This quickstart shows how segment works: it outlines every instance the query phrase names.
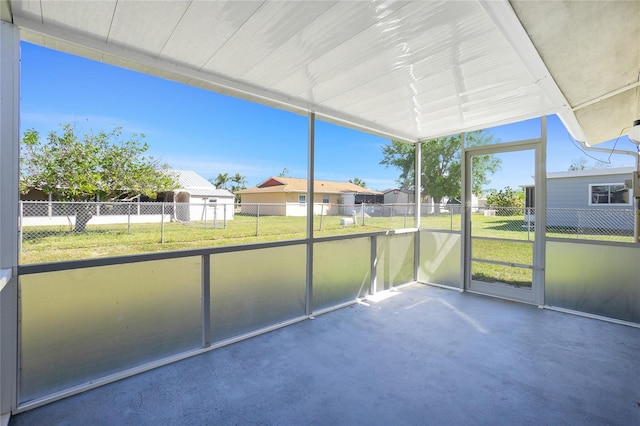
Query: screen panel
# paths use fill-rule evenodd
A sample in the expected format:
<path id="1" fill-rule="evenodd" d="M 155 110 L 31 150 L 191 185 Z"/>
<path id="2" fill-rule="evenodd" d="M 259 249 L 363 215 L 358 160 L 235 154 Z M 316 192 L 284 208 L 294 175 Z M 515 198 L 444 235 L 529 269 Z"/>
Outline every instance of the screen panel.
<path id="1" fill-rule="evenodd" d="M 24 402 L 137 366 L 196 348 L 201 347 L 201 257 L 181 258 L 23 275 L 19 278 L 20 294 L 20 358 L 19 401 Z"/>

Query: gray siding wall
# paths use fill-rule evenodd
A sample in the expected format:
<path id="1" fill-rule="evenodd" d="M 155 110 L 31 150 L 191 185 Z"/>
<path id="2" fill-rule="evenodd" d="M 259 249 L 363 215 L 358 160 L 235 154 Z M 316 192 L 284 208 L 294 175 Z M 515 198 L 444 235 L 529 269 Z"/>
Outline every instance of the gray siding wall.
<path id="1" fill-rule="evenodd" d="M 599 209 L 603 208 L 610 209 L 628 209 L 633 207 L 630 205 L 611 205 L 607 204 L 597 205 L 589 205 L 589 184 L 598 184 L 623 183 L 627 179 L 631 179 L 631 176 L 627 174 L 621 174 L 617 175 L 591 176 L 547 179 L 547 208 L 588 208 Z"/>
<path id="2" fill-rule="evenodd" d="M 615 175 L 572 177 L 548 179 L 547 184 L 547 226 L 574 227 L 585 229 L 596 229 L 620 231 L 633 230 L 633 222 L 632 205 L 610 204 L 602 204 L 590 205 L 590 185 L 597 184 L 611 184 L 624 183 L 625 179 L 631 179 L 630 174 L 619 174 Z"/>

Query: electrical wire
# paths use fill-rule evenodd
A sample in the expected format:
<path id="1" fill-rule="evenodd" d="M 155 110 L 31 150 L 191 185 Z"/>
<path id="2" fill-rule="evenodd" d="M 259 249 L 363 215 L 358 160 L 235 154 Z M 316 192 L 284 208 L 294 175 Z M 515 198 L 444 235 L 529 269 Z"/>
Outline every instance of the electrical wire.
<path id="1" fill-rule="evenodd" d="M 610 153 L 609 154 L 606 161 L 598 158 L 586 152 L 580 144 L 567 132 L 567 135 L 572 144 L 586 156 L 600 163 L 607 164 L 611 165 L 611 158 L 615 151 L 618 142 L 626 130 L 630 128 L 630 126 L 622 128 L 620 132 L 615 141 Z"/>

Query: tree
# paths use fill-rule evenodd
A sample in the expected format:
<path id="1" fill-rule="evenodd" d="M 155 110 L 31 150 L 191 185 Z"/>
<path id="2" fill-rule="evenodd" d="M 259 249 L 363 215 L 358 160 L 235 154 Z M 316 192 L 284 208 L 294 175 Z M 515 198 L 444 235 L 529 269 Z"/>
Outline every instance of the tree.
<path id="1" fill-rule="evenodd" d="M 357 178 L 350 179 L 349 182 L 353 184 L 361 187 L 366 188 L 366 182 L 356 177 Z"/>
<path id="2" fill-rule="evenodd" d="M 144 195 L 154 198 L 158 193 L 173 190 L 178 186 L 176 179 L 170 172 L 167 165 L 152 157 L 144 155 L 148 149 L 148 144 L 143 142 L 144 135 L 134 135 L 128 140 L 121 140 L 122 132 L 120 126 L 107 133 L 77 135 L 74 126 L 65 123 L 60 134 L 55 131 L 51 131 L 44 142 L 36 130 L 30 129 L 25 132 L 22 139 L 22 154 L 20 168 L 20 188 L 23 193 L 32 188 L 52 195 L 56 200 L 69 201 L 107 201 L 132 199 L 140 195 Z M 89 207 L 77 205 L 73 212 L 76 216 L 75 232 L 84 231 L 87 223 L 93 217 Z"/>
<path id="3" fill-rule="evenodd" d="M 461 192 L 461 139 L 457 135 L 428 140 L 422 143 L 421 173 L 422 197 L 429 196 L 433 198 L 434 203 L 440 203 L 445 196 L 451 199 L 460 198 Z M 383 158 L 380 162 L 382 166 L 398 168 L 401 172 L 397 181 L 402 189 L 413 189 L 415 180 L 415 150 L 413 145 L 391 140 L 391 144 L 384 145 L 382 150 Z M 472 193 L 477 194 L 482 193 L 482 188 L 490 182 L 488 175 L 492 174 L 500 168 L 501 160 L 490 155 L 472 156 Z M 493 142 L 493 136 L 483 131 L 474 131 L 466 134 L 466 144 L 470 146 L 485 145 Z"/>
<path id="4" fill-rule="evenodd" d="M 229 181 L 229 174 L 227 173 L 219 173 L 216 178 L 212 181 L 210 180 L 217 188 L 223 189 L 227 189 L 227 184 Z"/>
<path id="5" fill-rule="evenodd" d="M 239 173 L 237 173 L 230 178 L 233 183 L 230 190 L 233 192 L 239 203 L 241 200 L 241 195 L 237 193 L 245 188 L 246 190 L 246 180 L 245 176 L 244 176 Z"/>
<path id="6" fill-rule="evenodd" d="M 506 188 L 499 190 L 491 190 L 487 198 L 486 202 L 489 207 L 501 207 L 505 208 L 509 207 L 514 208 L 520 208 L 524 207 L 524 191 L 520 190 L 515 190 L 508 186 Z M 500 209 L 496 214 L 500 216 L 509 216 L 513 214 L 513 211 L 508 209 Z"/>
<path id="7" fill-rule="evenodd" d="M 588 161 L 586 158 L 582 157 L 579 159 L 573 159 L 568 169 L 570 171 L 574 171 L 585 170 L 587 167 Z"/>
<path id="8" fill-rule="evenodd" d="M 280 172 L 282 173 L 279 173 L 278 177 L 288 177 L 289 171 L 286 167 Z"/>
<path id="9" fill-rule="evenodd" d="M 228 173 L 219 173 L 216 178 L 210 178 L 209 182 L 213 183 L 217 187 L 223 189 L 227 189 L 231 191 L 237 198 L 239 201 L 240 195 L 236 193 L 241 190 L 246 189 L 246 177 L 238 173 L 232 176 Z M 231 183 L 229 189 L 227 186 L 230 181 Z"/>
<path id="10" fill-rule="evenodd" d="M 596 159 L 594 163 L 590 164 L 586 158 L 582 157 L 578 159 L 573 159 L 567 171 L 577 171 L 591 169 L 598 169 L 610 167 L 612 163 Z"/>

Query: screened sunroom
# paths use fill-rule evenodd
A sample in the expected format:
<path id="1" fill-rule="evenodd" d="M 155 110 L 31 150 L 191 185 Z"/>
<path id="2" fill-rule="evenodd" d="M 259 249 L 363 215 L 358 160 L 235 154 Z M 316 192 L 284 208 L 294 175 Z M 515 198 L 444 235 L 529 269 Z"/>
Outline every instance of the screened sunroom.
<path id="1" fill-rule="evenodd" d="M 619 238 L 575 238 L 546 225 L 547 118 L 558 117 L 572 138 L 589 150 L 610 139 L 624 138 L 640 115 L 639 2 L 428 1 L 1 1 L 0 47 L 0 328 L 0 407 L 4 424 L 119 424 L 326 424 L 523 423 L 636 424 L 640 419 L 640 363 L 640 247 L 638 243 L 638 181 L 631 178 L 629 212 L 635 222 L 633 233 Z M 303 126 L 307 187 L 306 218 L 292 236 L 241 244 L 37 263 L 20 262 L 23 233 L 19 188 L 21 40 L 274 108 L 297 116 Z M 337 211 L 361 226 L 329 234 L 321 232 L 330 220 L 314 210 L 318 154 L 326 147 L 317 130 L 323 125 L 337 125 L 401 142 L 412 148 L 415 170 L 422 170 L 424 141 L 445 136 L 458 136 L 461 170 L 459 203 L 436 207 L 423 202 L 421 173 L 414 173 L 412 203 L 386 214 L 362 207 Z M 476 159 L 487 155 L 508 159 L 520 154 L 529 161 L 536 212 L 520 212 L 516 238 L 495 221 L 497 232 L 488 233 L 483 221 L 504 219 L 499 212 L 474 203 L 472 180 Z M 467 132 L 536 119 L 536 135 L 479 147 L 466 139 Z M 637 149 L 626 149 L 637 167 Z M 265 227 L 255 220 L 256 236 Z M 236 213 L 233 226 L 244 219 Z"/>

